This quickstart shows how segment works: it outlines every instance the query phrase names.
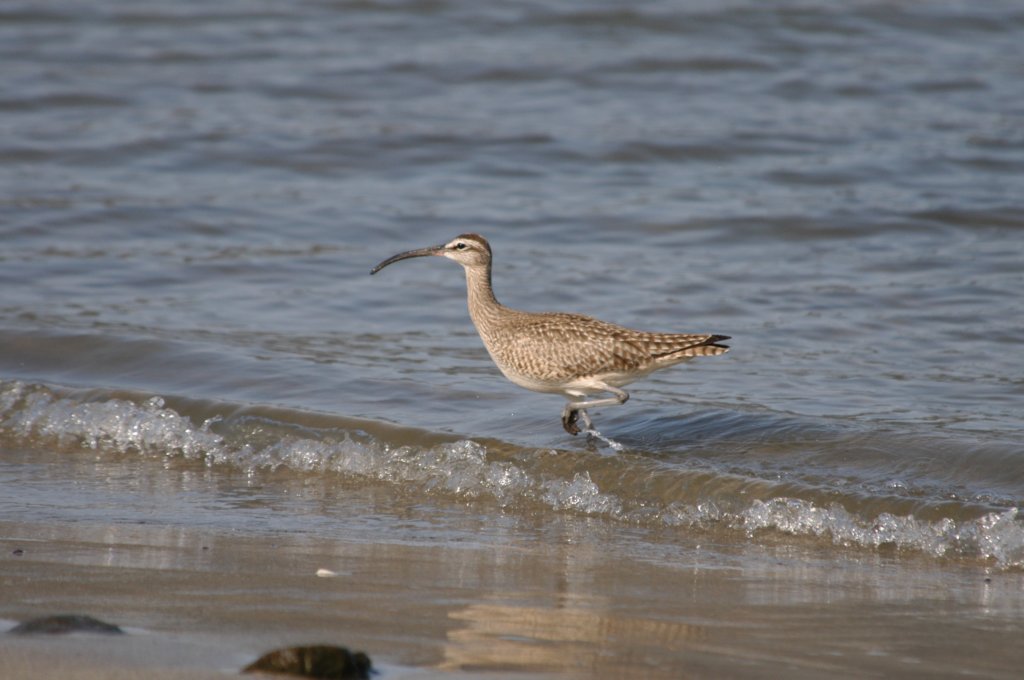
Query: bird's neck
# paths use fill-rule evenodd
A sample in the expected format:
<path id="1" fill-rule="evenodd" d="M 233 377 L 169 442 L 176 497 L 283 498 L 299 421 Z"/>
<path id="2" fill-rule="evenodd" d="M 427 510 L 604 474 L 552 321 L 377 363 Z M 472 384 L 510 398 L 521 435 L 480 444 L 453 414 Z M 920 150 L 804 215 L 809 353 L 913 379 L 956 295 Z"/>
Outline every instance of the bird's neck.
<path id="1" fill-rule="evenodd" d="M 491 268 L 488 263 L 486 266 L 472 267 L 465 267 L 466 275 L 469 313 L 478 330 L 486 328 L 496 319 L 503 307 L 497 300 L 493 292 L 491 277 Z"/>

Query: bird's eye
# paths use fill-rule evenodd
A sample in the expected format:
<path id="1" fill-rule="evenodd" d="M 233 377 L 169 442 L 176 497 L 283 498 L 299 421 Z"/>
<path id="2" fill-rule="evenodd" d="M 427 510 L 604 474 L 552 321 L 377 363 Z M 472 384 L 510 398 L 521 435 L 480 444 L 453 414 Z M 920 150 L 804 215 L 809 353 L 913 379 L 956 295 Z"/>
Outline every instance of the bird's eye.
<path id="1" fill-rule="evenodd" d="M 467 246 L 464 242 L 459 242 L 454 245 L 455 250 L 464 250 L 468 247 Z"/>

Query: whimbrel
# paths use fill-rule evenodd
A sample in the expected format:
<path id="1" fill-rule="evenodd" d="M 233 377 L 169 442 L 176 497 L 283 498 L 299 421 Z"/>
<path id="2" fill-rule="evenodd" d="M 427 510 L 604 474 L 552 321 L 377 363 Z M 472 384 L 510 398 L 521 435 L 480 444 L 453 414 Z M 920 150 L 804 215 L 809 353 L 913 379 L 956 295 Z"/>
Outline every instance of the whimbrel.
<path id="1" fill-rule="evenodd" d="M 512 309 L 499 303 L 493 292 L 491 279 L 492 251 L 486 239 L 476 234 L 463 234 L 445 244 L 400 253 L 381 262 L 371 271 L 371 275 L 396 261 L 423 256 L 442 256 L 461 264 L 466 272 L 469 314 L 491 358 L 505 376 L 519 386 L 538 392 L 562 394 L 568 400 L 562 414 L 562 425 L 569 434 L 578 434 L 580 419 L 589 432 L 593 430 L 592 422 L 585 409 L 622 404 L 630 397 L 622 387 L 653 372 L 697 357 L 723 354 L 730 348 L 721 344 L 729 335 L 657 333 L 634 330 L 583 315 L 566 313 L 536 313 Z M 611 393 L 610 397 L 586 400 L 589 395 Z"/>

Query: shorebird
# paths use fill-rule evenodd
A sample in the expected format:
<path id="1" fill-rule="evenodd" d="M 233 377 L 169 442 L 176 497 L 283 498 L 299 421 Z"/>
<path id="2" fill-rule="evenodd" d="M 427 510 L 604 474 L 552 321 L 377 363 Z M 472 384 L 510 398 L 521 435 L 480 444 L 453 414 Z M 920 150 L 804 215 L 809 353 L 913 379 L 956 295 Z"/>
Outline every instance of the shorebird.
<path id="1" fill-rule="evenodd" d="M 399 253 L 383 261 L 371 270 L 371 275 L 398 261 L 416 257 L 441 256 L 459 263 L 465 269 L 469 314 L 491 358 L 507 379 L 520 386 L 537 392 L 561 394 L 568 400 L 562 412 L 562 425 L 569 434 L 578 435 L 580 419 L 589 433 L 595 432 L 586 409 L 624 404 L 630 396 L 622 387 L 655 371 L 701 356 L 713 356 L 727 352 L 729 347 L 720 343 L 730 336 L 711 334 L 650 333 L 631 329 L 583 315 L 567 313 L 537 313 L 511 309 L 498 302 L 492 290 L 492 251 L 487 239 L 477 234 L 463 234 L 444 244 Z M 586 397 L 603 393 L 613 395 L 588 401 Z"/>

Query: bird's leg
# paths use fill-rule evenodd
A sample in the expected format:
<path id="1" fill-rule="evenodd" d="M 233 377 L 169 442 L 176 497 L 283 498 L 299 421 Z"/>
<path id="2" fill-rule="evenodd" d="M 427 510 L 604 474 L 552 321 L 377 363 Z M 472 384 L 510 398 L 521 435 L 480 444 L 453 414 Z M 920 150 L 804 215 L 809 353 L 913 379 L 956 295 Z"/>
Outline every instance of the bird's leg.
<path id="1" fill-rule="evenodd" d="M 570 406 L 575 410 L 579 410 L 602 406 L 615 405 L 619 405 L 625 403 L 629 398 L 629 394 L 621 389 L 604 384 L 602 389 L 606 391 L 612 392 L 614 396 L 606 398 L 589 401 L 582 401 L 570 402 Z"/>
<path id="2" fill-rule="evenodd" d="M 603 389 L 613 393 L 613 397 L 588 401 L 569 401 L 563 410 L 562 419 L 563 426 L 568 433 L 575 435 L 580 431 L 577 422 L 581 417 L 588 431 L 592 429 L 592 421 L 586 412 L 587 408 L 602 406 L 623 404 L 628 400 L 629 394 L 623 390 L 604 384 Z"/>

